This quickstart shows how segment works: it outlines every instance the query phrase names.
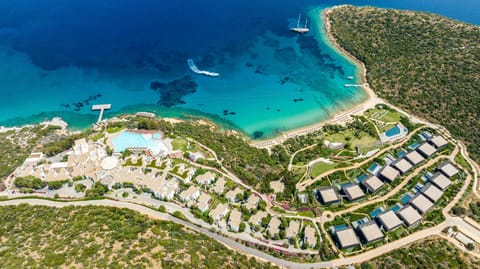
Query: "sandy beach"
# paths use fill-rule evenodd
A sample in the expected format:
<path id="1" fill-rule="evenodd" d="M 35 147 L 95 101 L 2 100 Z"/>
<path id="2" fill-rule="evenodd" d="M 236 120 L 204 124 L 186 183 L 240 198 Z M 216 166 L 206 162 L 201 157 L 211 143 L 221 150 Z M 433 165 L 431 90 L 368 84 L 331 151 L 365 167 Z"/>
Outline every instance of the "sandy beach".
<path id="1" fill-rule="evenodd" d="M 331 124 L 345 124 L 351 120 L 351 115 L 361 115 L 367 110 L 374 107 L 380 103 L 385 103 L 385 101 L 378 97 L 370 87 L 365 76 L 367 71 L 365 65 L 344 49 L 336 42 L 331 31 L 331 25 L 329 15 L 332 11 L 332 10 L 342 6 L 337 6 L 330 8 L 324 9 L 319 15 L 323 21 L 327 37 L 327 43 L 332 46 L 332 48 L 339 52 L 357 66 L 360 73 L 361 81 L 361 87 L 367 95 L 367 99 L 347 110 L 340 111 L 328 120 L 316 123 L 303 127 L 284 132 L 276 137 L 264 140 L 252 141 L 251 144 L 260 148 L 266 148 L 283 142 L 289 138 L 302 135 L 316 131 L 322 128 L 323 126 Z"/>

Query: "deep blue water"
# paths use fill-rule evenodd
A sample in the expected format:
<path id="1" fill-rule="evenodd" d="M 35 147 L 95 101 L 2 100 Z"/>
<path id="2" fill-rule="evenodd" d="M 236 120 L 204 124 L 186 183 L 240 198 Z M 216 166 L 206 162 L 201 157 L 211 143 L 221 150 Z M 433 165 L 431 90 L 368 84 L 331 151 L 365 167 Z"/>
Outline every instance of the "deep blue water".
<path id="1" fill-rule="evenodd" d="M 95 114 L 88 109 L 93 103 L 112 103 L 113 109 L 107 116 L 140 110 L 155 111 L 167 116 L 178 116 L 182 114 L 192 114 L 210 117 L 218 122 L 239 128 L 251 136 L 256 130 L 269 137 L 279 131 L 295 128 L 328 118 L 334 113 L 361 101 L 366 97 L 359 89 L 342 87 L 345 83 L 354 83 L 345 77 L 356 75 L 357 68 L 325 44 L 316 8 L 345 3 L 427 11 L 437 13 L 474 24 L 480 24 L 480 2 L 475 0 L 457 1 L 448 0 L 346 1 L 281 0 L 271 1 L 178 0 L 174 1 L 142 0 L 2 0 L 0 4 L 0 109 L 0 125 L 15 125 L 35 122 L 57 115 L 64 117 L 73 127 L 84 127 L 95 121 Z M 308 35 L 300 37 L 289 32 L 288 27 L 294 25 L 299 12 L 310 17 L 312 30 Z M 220 79 L 195 76 L 186 67 L 186 58 L 194 58 L 199 67 L 221 73 Z M 152 80 L 165 84 L 185 77 L 189 85 L 196 85 L 195 89 L 175 83 L 166 86 L 164 97 L 150 88 Z M 179 87 L 188 88 L 186 95 L 178 99 Z M 173 107 L 160 106 L 169 98 Z"/>

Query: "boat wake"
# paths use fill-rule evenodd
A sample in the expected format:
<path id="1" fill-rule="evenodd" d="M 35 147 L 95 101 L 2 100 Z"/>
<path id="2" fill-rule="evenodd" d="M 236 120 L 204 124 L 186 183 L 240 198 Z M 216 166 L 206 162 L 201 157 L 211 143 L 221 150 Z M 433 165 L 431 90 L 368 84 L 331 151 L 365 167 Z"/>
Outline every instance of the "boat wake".
<path id="1" fill-rule="evenodd" d="M 220 74 L 215 72 L 211 72 L 198 69 L 198 68 L 195 64 L 193 60 L 194 59 L 187 59 L 187 61 L 188 65 L 192 72 L 196 73 L 197 74 L 213 77 L 217 77 L 221 75 Z"/>

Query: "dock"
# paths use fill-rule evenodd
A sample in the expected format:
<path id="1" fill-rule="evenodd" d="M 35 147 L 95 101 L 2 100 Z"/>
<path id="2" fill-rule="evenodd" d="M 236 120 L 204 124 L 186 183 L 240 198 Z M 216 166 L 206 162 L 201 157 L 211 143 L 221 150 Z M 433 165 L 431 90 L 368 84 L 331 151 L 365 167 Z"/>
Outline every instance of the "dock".
<path id="1" fill-rule="evenodd" d="M 344 84 L 344 87 L 362 87 L 365 85 L 361 84 Z"/>
<path id="2" fill-rule="evenodd" d="M 99 118 L 98 116 L 97 124 L 101 122 L 103 117 L 104 111 L 107 110 L 111 109 L 111 104 L 99 104 L 97 105 L 93 105 L 91 109 L 93 111 L 100 111 Z"/>

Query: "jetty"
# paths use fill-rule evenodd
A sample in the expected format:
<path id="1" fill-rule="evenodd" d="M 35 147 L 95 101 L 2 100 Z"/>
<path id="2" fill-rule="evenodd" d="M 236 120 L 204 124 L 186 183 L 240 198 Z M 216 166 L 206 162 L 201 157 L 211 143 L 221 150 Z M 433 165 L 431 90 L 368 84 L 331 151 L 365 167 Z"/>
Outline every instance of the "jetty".
<path id="1" fill-rule="evenodd" d="M 344 84 L 344 87 L 362 87 L 365 85 L 361 84 Z"/>
<path id="2" fill-rule="evenodd" d="M 215 72 L 206 71 L 198 69 L 198 68 L 195 64 L 193 60 L 194 59 L 187 59 L 187 61 L 188 65 L 192 72 L 196 73 L 196 74 L 213 77 L 217 77 L 221 75 L 220 74 Z"/>
<path id="3" fill-rule="evenodd" d="M 93 111 L 100 111 L 99 118 L 98 116 L 97 124 L 101 122 L 103 117 L 104 111 L 107 110 L 111 109 L 111 104 L 96 104 L 98 105 L 93 105 L 91 109 Z"/>

